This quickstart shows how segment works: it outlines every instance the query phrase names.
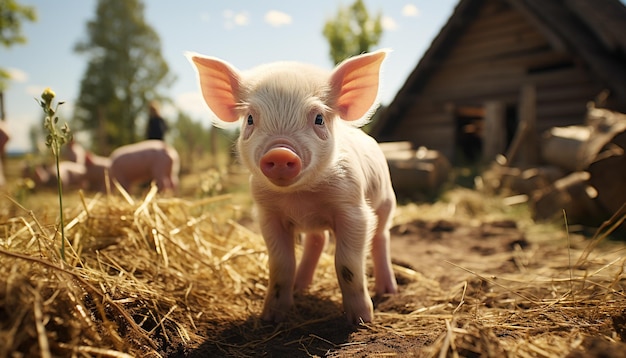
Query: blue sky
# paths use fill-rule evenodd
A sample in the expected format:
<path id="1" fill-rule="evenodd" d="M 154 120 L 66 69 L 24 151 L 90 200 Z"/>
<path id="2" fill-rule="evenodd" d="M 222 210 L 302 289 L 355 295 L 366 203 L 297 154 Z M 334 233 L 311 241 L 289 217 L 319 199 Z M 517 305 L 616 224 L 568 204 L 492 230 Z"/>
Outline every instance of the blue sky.
<path id="1" fill-rule="evenodd" d="M 194 70 L 183 55 L 187 50 L 224 59 L 240 69 L 247 69 L 263 63 L 285 60 L 306 62 L 330 69 L 329 46 L 322 34 L 323 23 L 335 14 L 339 6 L 352 4 L 352 0 L 335 1 L 327 0 L 308 1 L 258 0 L 223 1 L 191 0 L 170 1 L 144 0 L 146 20 L 160 36 L 163 56 L 178 79 L 166 92 L 178 107 L 208 126 L 210 122 L 210 113 L 200 98 Z M 7 150 L 26 150 L 30 148 L 28 133 L 30 127 L 41 122 L 41 111 L 33 98 L 38 97 L 45 87 L 51 87 L 57 94 L 57 99 L 67 102 L 59 110 L 61 122 L 69 121 L 88 59 L 75 53 L 73 49 L 76 43 L 86 39 L 86 22 L 95 16 L 97 0 L 19 0 L 22 4 L 36 6 L 39 21 L 24 24 L 23 31 L 28 39 L 27 44 L 0 49 L 0 67 L 9 70 L 14 78 L 5 96 L 7 120 L 12 136 Z M 383 68 L 384 73 L 381 88 L 381 103 L 389 104 L 434 38 L 452 13 L 457 0 L 364 0 L 370 12 L 382 11 L 385 30 L 381 42 L 377 47 L 393 49 Z M 164 108 L 164 115 L 173 121 L 175 112 L 172 108 Z"/>

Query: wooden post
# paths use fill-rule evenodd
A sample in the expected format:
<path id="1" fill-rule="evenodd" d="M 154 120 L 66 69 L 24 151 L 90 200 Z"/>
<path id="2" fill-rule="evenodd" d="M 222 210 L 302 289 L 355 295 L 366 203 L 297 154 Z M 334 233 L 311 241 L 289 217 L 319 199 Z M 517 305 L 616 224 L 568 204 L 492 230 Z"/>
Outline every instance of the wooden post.
<path id="1" fill-rule="evenodd" d="M 519 158 L 520 163 L 524 166 L 532 166 L 537 164 L 539 159 L 539 139 L 537 134 L 536 115 L 536 90 L 535 86 L 531 84 L 527 84 L 522 87 L 520 97 L 518 110 L 519 114 L 520 125 L 523 124 L 523 139 L 520 147 Z"/>
<path id="2" fill-rule="evenodd" d="M 506 128 L 505 124 L 506 116 L 506 108 L 504 103 L 500 101 L 490 101 L 485 103 L 484 108 L 485 108 L 484 127 L 482 139 L 483 149 L 482 158 L 484 162 L 490 162 L 494 160 L 498 154 L 504 153 L 506 142 Z"/>
<path id="3" fill-rule="evenodd" d="M 450 141 L 443 147 L 438 149 L 452 162 L 457 162 L 457 157 L 456 159 L 458 140 L 456 130 L 457 123 L 456 112 L 456 107 L 454 103 L 450 102 L 446 102 L 444 105 L 445 120 L 445 124 L 450 128 L 452 132 L 452 136 Z"/>
<path id="4" fill-rule="evenodd" d="M 539 140 L 536 131 L 536 90 L 534 85 L 524 85 L 521 89 L 518 111 L 519 122 L 514 136 L 506 155 L 506 165 L 510 165 L 514 162 L 517 162 L 523 166 L 532 166 L 537 164 L 539 159 L 539 150 L 538 146 Z"/>

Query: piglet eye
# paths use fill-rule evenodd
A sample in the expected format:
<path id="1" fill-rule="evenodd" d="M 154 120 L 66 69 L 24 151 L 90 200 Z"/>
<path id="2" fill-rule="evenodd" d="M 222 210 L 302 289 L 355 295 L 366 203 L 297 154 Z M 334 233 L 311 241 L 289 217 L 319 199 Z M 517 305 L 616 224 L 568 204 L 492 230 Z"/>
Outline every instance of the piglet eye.
<path id="1" fill-rule="evenodd" d="M 324 123 L 324 119 L 322 114 L 317 114 L 315 120 L 315 125 L 323 125 Z"/>
<path id="2" fill-rule="evenodd" d="M 254 121 L 252 115 L 249 115 L 247 118 L 247 124 L 249 125 L 253 125 L 254 123 Z"/>

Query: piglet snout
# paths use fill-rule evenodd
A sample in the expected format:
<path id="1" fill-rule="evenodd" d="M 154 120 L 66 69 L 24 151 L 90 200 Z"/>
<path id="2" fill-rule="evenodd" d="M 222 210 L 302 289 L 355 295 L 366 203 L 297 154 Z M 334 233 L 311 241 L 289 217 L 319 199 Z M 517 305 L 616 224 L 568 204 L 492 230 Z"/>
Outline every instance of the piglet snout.
<path id="1" fill-rule="evenodd" d="M 276 147 L 267 151 L 262 157 L 260 161 L 261 170 L 266 177 L 275 184 L 279 186 L 285 186 L 290 184 L 292 180 L 301 172 L 302 164 L 300 157 L 292 150 L 286 147 Z"/>

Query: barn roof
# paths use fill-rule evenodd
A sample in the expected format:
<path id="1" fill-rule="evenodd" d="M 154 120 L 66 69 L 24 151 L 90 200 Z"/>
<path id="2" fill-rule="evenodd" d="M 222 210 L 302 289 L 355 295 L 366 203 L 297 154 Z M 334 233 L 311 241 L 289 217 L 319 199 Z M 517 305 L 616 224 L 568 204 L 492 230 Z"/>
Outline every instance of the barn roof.
<path id="1" fill-rule="evenodd" d="M 618 0 L 502 0 L 524 15 L 528 20 L 547 40 L 556 50 L 570 54 L 586 65 L 599 81 L 605 84 L 617 101 L 626 107 L 626 35 L 626 7 Z M 409 93 L 418 93 L 431 76 L 437 69 L 437 65 L 449 52 L 468 25 L 474 21 L 486 0 L 460 0 L 453 13 L 427 50 L 394 99 L 381 115 L 378 121 L 373 125 L 371 133 L 376 137 L 387 132 L 391 119 L 395 117 L 407 107 L 407 102 L 402 100 Z"/>

